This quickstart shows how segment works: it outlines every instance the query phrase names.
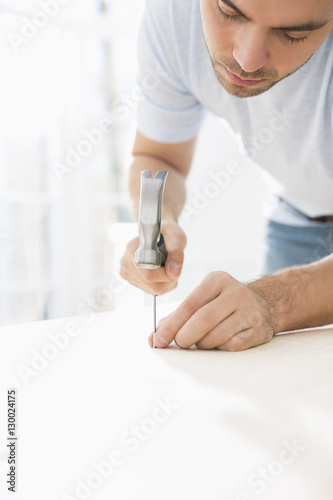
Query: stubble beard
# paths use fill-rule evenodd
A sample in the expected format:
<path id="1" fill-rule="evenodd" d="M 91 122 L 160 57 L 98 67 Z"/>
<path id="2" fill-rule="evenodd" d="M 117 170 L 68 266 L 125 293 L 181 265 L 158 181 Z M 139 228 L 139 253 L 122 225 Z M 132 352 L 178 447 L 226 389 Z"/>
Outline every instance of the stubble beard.
<path id="1" fill-rule="evenodd" d="M 252 73 L 248 73 L 244 72 L 238 63 L 234 60 L 221 59 L 221 57 L 217 58 L 211 55 L 211 61 L 216 76 L 218 80 L 227 92 L 232 95 L 240 98 L 244 98 L 257 96 L 267 91 L 281 81 L 295 73 L 305 65 L 311 59 L 312 54 L 304 63 L 280 78 L 276 70 L 265 70 L 261 69 Z M 219 71 L 218 66 L 222 64 L 231 72 L 244 79 L 265 80 L 253 88 L 239 85 L 230 80 Z"/>

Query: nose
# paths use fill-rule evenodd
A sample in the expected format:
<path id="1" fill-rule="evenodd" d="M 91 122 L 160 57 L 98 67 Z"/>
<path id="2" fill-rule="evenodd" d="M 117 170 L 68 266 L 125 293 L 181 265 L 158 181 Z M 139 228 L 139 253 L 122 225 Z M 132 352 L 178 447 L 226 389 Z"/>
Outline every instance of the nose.
<path id="1" fill-rule="evenodd" d="M 233 52 L 233 56 L 238 63 L 245 72 L 252 73 L 264 67 L 268 61 L 267 34 L 259 27 L 257 27 L 249 23 L 246 23 L 239 29 Z"/>

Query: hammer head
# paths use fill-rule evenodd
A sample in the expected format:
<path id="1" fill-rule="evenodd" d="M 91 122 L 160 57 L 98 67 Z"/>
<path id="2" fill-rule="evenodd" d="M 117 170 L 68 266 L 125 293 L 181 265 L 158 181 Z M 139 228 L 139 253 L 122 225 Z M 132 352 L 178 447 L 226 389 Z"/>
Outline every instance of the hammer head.
<path id="1" fill-rule="evenodd" d="M 163 197 L 165 183 L 168 171 L 158 171 L 153 180 L 151 171 L 146 170 L 141 172 L 140 210 L 139 213 L 139 226 L 140 246 L 136 252 L 134 261 L 136 266 L 140 268 L 151 269 L 158 268 L 165 263 L 166 253 L 163 237 L 160 232 L 162 211 Z"/>

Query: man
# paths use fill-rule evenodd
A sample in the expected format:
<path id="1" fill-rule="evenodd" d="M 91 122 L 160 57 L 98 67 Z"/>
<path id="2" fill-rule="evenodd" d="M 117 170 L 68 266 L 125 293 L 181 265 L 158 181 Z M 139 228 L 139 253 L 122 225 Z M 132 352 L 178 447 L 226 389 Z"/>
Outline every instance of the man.
<path id="1" fill-rule="evenodd" d="M 195 345 L 200 349 L 243 350 L 267 342 L 278 332 L 333 323 L 333 139 L 332 135 L 333 67 L 333 2 L 329 0 L 180 0 L 148 0 L 139 38 L 139 79 L 144 96 L 138 111 L 138 129 L 133 152 L 134 159 L 130 170 L 130 189 L 134 213 L 138 215 L 140 177 L 141 170 L 168 170 L 169 174 L 164 199 L 162 230 L 168 252 L 166 267 L 152 271 L 135 269 L 133 258 L 139 242 L 137 237 L 129 243 L 121 263 L 121 275 L 134 285 L 152 294 L 161 294 L 173 289 L 181 272 L 186 238 L 177 221 L 185 200 L 185 180 L 190 168 L 197 137 L 206 109 L 226 119 L 242 138 L 244 151 L 261 166 L 270 189 L 264 274 L 275 273 L 248 284 L 242 284 L 221 270 L 211 273 L 170 316 L 161 321 L 155 336 L 155 347 L 167 347 L 173 340 L 183 349 Z M 322 254 L 318 254 L 318 241 L 327 242 Z M 155 72 L 155 86 L 151 75 L 152 67 Z M 152 333 L 148 341 L 152 347 Z"/>

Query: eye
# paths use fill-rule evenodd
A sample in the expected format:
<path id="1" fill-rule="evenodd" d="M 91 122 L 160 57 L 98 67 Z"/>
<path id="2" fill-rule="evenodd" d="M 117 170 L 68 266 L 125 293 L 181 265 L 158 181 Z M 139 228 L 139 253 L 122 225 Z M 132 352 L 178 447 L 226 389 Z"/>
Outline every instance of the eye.
<path id="1" fill-rule="evenodd" d="M 308 32 L 282 32 L 283 37 L 293 44 L 296 43 L 303 42 L 309 37 L 310 33 L 309 30 Z"/>
<path id="2" fill-rule="evenodd" d="M 230 7 L 224 7 L 224 5 L 222 9 L 221 2 L 218 2 L 217 6 L 219 15 L 220 15 L 225 19 L 229 21 L 243 21 L 246 19 Z"/>

